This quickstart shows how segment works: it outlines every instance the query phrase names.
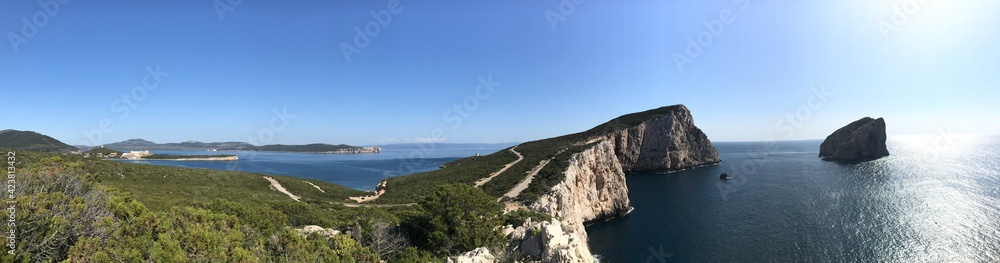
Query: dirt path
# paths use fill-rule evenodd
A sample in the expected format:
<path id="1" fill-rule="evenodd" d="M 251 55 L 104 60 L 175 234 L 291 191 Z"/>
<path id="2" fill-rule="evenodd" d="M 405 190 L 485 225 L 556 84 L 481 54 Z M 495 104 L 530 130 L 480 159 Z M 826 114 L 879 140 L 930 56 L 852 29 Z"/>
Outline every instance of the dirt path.
<path id="1" fill-rule="evenodd" d="M 372 204 L 350 203 L 343 203 L 344 206 L 353 208 L 364 207 L 391 207 L 410 206 L 414 206 L 418 204 L 416 203 L 394 204 Z"/>
<path id="2" fill-rule="evenodd" d="M 517 155 L 518 159 L 508 164 L 504 167 L 498 171 L 493 173 L 489 177 L 480 179 L 475 183 L 475 187 L 480 187 L 486 183 L 490 181 L 495 177 L 501 174 L 507 170 L 514 165 L 518 163 L 524 159 L 522 154 L 516 151 L 517 145 L 508 150 Z"/>
<path id="3" fill-rule="evenodd" d="M 318 190 L 324 193 L 326 193 L 325 191 L 318 186 L 308 181 L 302 181 L 314 187 Z"/>
<path id="4" fill-rule="evenodd" d="M 264 179 L 268 180 L 270 182 L 271 186 L 275 188 L 275 190 L 276 190 L 287 195 L 291 198 L 296 201 L 300 201 L 301 197 L 295 195 L 286 190 L 282 185 L 272 178 L 268 176 L 264 176 Z"/>
<path id="5" fill-rule="evenodd" d="M 528 187 L 533 179 L 539 172 L 543 168 L 551 161 L 555 158 L 554 157 L 549 159 L 541 161 L 538 166 L 536 166 L 528 176 L 523 180 L 504 195 L 506 197 L 512 198 L 516 198 L 520 193 Z"/>

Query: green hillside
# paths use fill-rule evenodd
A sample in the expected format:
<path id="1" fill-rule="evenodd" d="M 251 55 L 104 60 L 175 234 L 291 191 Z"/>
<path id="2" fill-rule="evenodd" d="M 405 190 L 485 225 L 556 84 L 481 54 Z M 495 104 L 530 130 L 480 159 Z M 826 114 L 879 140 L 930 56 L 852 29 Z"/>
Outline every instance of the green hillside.
<path id="1" fill-rule="evenodd" d="M 492 251 L 502 251 L 505 245 L 501 231 L 503 224 L 519 225 L 528 218 L 545 220 L 546 216 L 525 209 L 506 214 L 496 199 L 511 189 L 542 161 L 550 161 L 515 201 L 531 202 L 563 180 L 568 157 L 587 148 L 586 139 L 634 125 L 677 109 L 669 107 L 620 117 L 585 132 L 525 143 L 488 155 L 460 159 L 447 163 L 440 170 L 387 179 L 387 192 L 370 204 L 358 204 L 347 199 L 367 193 L 316 180 L 263 174 L 126 163 L 79 156 L 16 150 L 16 188 L 17 226 L 20 231 L 17 254 L 0 254 L 1 262 L 63 261 L 108 262 L 442 262 L 443 257 L 481 247 L 490 247 Z M 314 225 L 352 233 L 325 237 L 317 234 L 303 235 L 291 228 Z M 471 186 L 519 159 L 514 150 L 524 158 L 479 188 Z M 281 188 L 300 199 L 295 200 Z M 273 179 L 279 188 L 267 179 Z"/>
<path id="2" fill-rule="evenodd" d="M 0 131 L 0 148 L 5 148 L 25 150 L 44 152 L 51 152 L 68 153 L 80 150 L 64 143 L 51 137 L 30 131 L 21 131 L 8 129 Z"/>
<path id="3" fill-rule="evenodd" d="M 291 193 L 301 197 L 299 202 L 275 190 L 263 174 L 125 163 L 70 155 L 0 149 L 14 159 L 8 159 L 17 170 L 16 217 L 18 236 L 16 254 L 0 253 L 0 262 L 405 262 L 444 262 L 443 257 L 481 247 L 503 250 L 502 222 L 518 225 L 529 217 L 546 218 L 536 213 L 525 211 L 504 215 L 500 204 L 480 190 L 463 184 L 440 184 L 416 205 L 359 207 L 345 207 L 346 197 L 364 194 L 359 191 L 316 180 L 269 175 Z M 293 228 L 309 225 L 340 231 L 338 235 L 303 234 Z"/>
<path id="4" fill-rule="evenodd" d="M 525 158 L 481 187 L 489 195 L 499 198 L 518 184 L 537 166 L 543 161 L 551 159 L 551 162 L 540 171 L 527 189 L 520 193 L 518 202 L 531 203 L 553 186 L 563 180 L 568 157 L 589 147 L 585 143 L 589 138 L 607 134 L 638 125 L 648 120 L 665 116 L 679 110 L 688 111 L 684 105 L 674 105 L 641 112 L 624 115 L 583 132 L 523 143 L 517 146 L 515 150 L 523 155 Z M 480 179 L 487 177 L 492 173 L 501 170 L 503 166 L 515 160 L 516 156 L 506 149 L 489 155 L 461 159 L 445 165 L 445 168 L 433 171 L 403 176 L 388 179 L 386 194 L 373 202 L 380 203 L 408 203 L 413 202 L 442 182 L 453 182 L 471 184 Z"/>
<path id="5" fill-rule="evenodd" d="M 275 145 L 266 145 L 253 147 L 252 149 L 258 151 L 265 151 L 288 152 L 330 152 L 342 150 L 347 150 L 361 148 L 344 144 L 336 145 L 325 144 L 319 143 L 314 144 L 300 145 L 283 145 L 279 144 Z"/>

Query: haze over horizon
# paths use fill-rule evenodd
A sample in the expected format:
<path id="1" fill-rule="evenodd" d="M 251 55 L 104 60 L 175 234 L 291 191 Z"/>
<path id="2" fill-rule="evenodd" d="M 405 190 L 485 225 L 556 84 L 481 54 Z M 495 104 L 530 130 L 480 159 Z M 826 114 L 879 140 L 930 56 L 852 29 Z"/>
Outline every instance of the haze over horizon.
<path id="1" fill-rule="evenodd" d="M 822 139 L 838 128 L 864 116 L 885 117 L 889 134 L 999 133 L 1000 93 L 1000 36 L 991 26 L 1000 22 L 990 11 L 1000 9 L 1000 2 L 980 0 L 940 1 L 851 0 L 790 3 L 739 0 L 686 3 L 660 2 L 526 1 L 438 3 L 406 0 L 349 2 L 304 1 L 275 3 L 246 1 L 232 7 L 225 1 L 42 1 L 0 2 L 0 28 L 7 41 L 0 45 L 0 85 L 8 111 L 0 118 L 0 129 L 32 130 L 74 145 L 98 145 L 139 138 L 161 143 L 195 140 L 205 142 L 239 141 L 257 144 L 299 144 L 318 143 L 368 145 L 414 142 L 481 143 L 524 142 L 583 131 L 621 115 L 682 103 L 692 111 L 696 124 L 714 141 L 738 141 Z"/>

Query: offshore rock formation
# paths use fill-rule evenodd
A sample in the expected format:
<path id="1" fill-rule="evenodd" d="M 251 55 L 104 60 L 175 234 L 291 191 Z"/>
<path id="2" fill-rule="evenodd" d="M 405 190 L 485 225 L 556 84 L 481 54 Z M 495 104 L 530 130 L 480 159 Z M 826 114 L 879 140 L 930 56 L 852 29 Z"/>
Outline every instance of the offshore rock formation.
<path id="1" fill-rule="evenodd" d="M 839 129 L 827 137 L 820 147 L 820 151 L 819 156 L 825 160 L 846 163 L 855 163 L 873 160 L 889 155 L 886 145 L 886 126 L 883 118 L 873 119 L 869 117 L 865 117 Z"/>
<path id="2" fill-rule="evenodd" d="M 606 219 L 625 215 L 632 210 L 625 181 L 625 172 L 674 171 L 720 163 L 718 153 L 705 134 L 695 126 L 689 110 L 683 104 L 654 110 L 655 114 L 637 124 L 613 129 L 607 133 L 594 135 L 585 142 L 591 147 L 571 156 L 565 174 L 565 179 L 531 205 L 532 210 L 544 212 L 562 219 L 543 223 L 545 238 L 539 238 L 541 250 L 539 254 L 541 262 L 593 262 L 593 257 L 589 250 L 584 222 Z M 627 115 L 615 120 L 620 120 L 635 115 Z"/>

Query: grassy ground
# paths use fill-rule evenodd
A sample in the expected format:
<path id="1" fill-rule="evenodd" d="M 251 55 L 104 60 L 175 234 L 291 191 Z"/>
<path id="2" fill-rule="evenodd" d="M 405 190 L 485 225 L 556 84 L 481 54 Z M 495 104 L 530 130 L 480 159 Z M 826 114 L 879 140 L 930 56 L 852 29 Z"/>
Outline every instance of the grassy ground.
<path id="1" fill-rule="evenodd" d="M 517 159 L 516 155 L 510 152 L 508 148 L 489 155 L 459 159 L 445 164 L 445 168 L 434 171 L 390 178 L 386 186 L 386 193 L 373 202 L 385 204 L 400 203 L 414 203 L 419 201 L 420 197 L 434 190 L 437 186 L 452 183 L 463 183 L 471 185 L 481 178 L 487 177 L 492 173 L 501 169 L 505 165 Z"/>
<path id="2" fill-rule="evenodd" d="M 516 150 L 524 156 L 523 160 L 481 187 L 489 195 L 499 198 L 523 180 L 541 161 L 553 158 L 552 162 L 542 169 L 526 190 L 521 193 L 517 201 L 531 203 L 553 186 L 563 180 L 567 161 L 572 155 L 588 148 L 585 144 L 588 139 L 636 126 L 646 121 L 671 114 L 676 111 L 687 110 L 685 106 L 675 105 L 622 116 L 583 132 L 519 144 Z M 388 179 L 388 189 L 385 195 L 375 202 L 382 203 L 410 203 L 418 201 L 418 197 L 428 193 L 436 185 L 448 182 L 456 182 L 472 184 L 478 179 L 488 177 L 490 173 L 497 171 L 506 164 L 516 159 L 516 156 L 506 150 L 482 157 L 461 159 L 439 170 Z"/>
<path id="3" fill-rule="evenodd" d="M 261 174 L 231 171 L 224 171 L 141 164 L 135 164 L 81 157 L 72 155 L 59 156 L 68 161 L 80 161 L 84 163 L 85 171 L 97 177 L 101 183 L 129 192 L 153 210 L 166 211 L 172 206 L 189 205 L 199 202 L 209 202 L 216 198 L 257 205 L 293 201 L 284 194 L 269 189 L 269 184 Z M 282 184 L 286 189 L 302 197 L 304 202 L 345 202 L 346 197 L 360 195 L 364 192 L 322 181 L 283 176 L 269 175 Z M 37 161 L 48 154 L 18 151 L 18 160 L 25 162 Z M 319 191 L 303 181 L 309 181 L 324 189 L 325 193 Z"/>

